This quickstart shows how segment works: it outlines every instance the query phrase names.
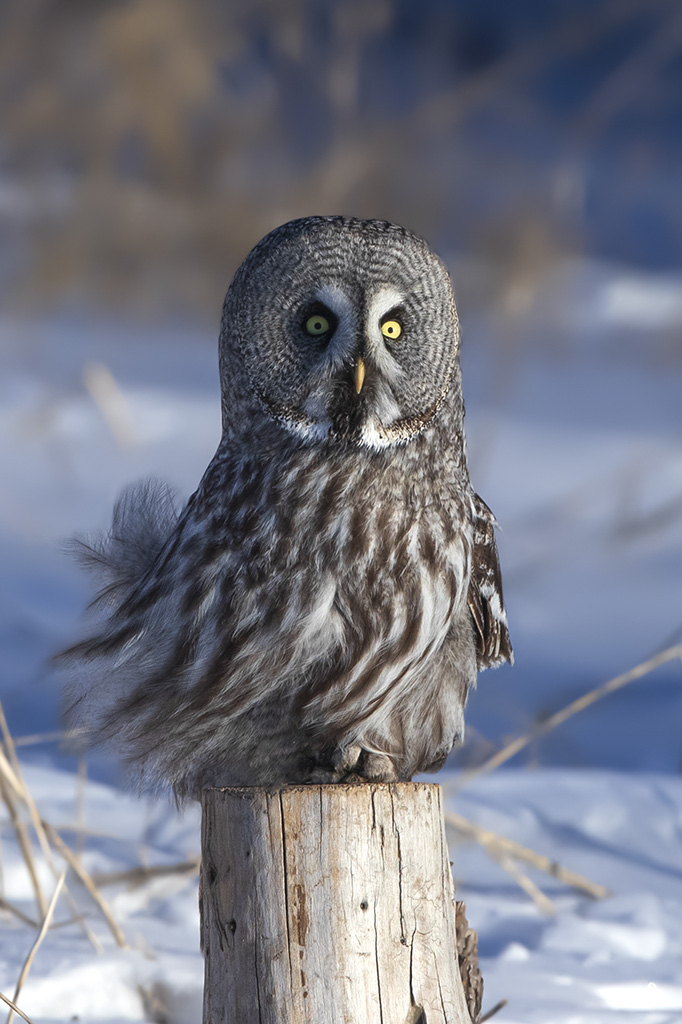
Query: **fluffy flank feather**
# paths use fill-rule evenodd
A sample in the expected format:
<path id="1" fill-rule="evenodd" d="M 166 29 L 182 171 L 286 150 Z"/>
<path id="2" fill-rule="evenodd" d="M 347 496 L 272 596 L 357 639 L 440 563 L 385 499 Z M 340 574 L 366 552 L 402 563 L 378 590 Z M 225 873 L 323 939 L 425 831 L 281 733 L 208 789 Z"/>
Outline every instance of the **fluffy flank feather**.
<path id="1" fill-rule="evenodd" d="M 152 479 L 140 481 L 127 487 L 117 499 L 113 513 L 111 530 L 99 535 L 73 538 L 67 545 L 67 549 L 84 569 L 93 574 L 98 588 L 92 606 L 118 603 L 149 571 L 178 522 L 178 514 L 172 489 L 162 481 Z"/>

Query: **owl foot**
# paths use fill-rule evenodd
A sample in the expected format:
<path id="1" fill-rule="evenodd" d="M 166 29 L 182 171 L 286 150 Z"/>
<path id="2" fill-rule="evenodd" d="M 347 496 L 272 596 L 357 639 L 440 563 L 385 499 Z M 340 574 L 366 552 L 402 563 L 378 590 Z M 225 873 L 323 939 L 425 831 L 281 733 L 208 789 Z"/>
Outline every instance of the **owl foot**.
<path id="1" fill-rule="evenodd" d="M 395 766 L 392 760 L 388 755 L 373 753 L 365 751 L 362 760 L 361 772 L 364 779 L 368 781 L 385 783 L 398 781 L 398 774 Z"/>
<path id="2" fill-rule="evenodd" d="M 365 750 L 359 744 L 336 748 L 331 758 L 331 766 L 327 767 L 323 764 L 318 764 L 306 773 L 305 782 L 317 784 L 364 784 L 368 782 L 385 783 L 398 781 L 399 777 L 395 766 L 389 755 Z"/>
<path id="3" fill-rule="evenodd" d="M 361 758 L 363 751 L 359 745 L 350 745 L 343 747 L 338 747 L 334 752 L 332 756 L 332 764 L 335 771 L 339 773 L 339 777 L 345 776 L 357 766 Z"/>
<path id="4" fill-rule="evenodd" d="M 344 749 L 340 748 L 334 755 L 334 762 L 340 772 L 339 781 L 344 783 L 389 782 L 398 781 L 398 773 L 389 755 L 376 753 L 365 750 L 358 746 L 353 746 Z"/>

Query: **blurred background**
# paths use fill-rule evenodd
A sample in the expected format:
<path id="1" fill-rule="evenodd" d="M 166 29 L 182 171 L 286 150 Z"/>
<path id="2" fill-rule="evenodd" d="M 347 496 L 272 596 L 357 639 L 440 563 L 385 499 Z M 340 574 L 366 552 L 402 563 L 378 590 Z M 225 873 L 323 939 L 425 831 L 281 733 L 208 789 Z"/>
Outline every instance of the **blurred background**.
<path id="1" fill-rule="evenodd" d="M 238 264 L 263 233 L 291 218 L 320 212 L 395 220 L 426 236 L 451 268 L 463 330 L 462 350 L 472 481 L 496 514 L 516 666 L 485 673 L 470 704 L 469 738 L 459 762 L 472 764 L 590 688 L 682 639 L 682 14 L 678 0 L 419 0 L 230 0 L 59 0 L 3 0 L 0 20 L 0 696 L 15 736 L 58 730 L 58 687 L 47 663 L 50 655 L 75 636 L 89 587 L 59 548 L 69 533 L 106 528 L 115 494 L 125 483 L 149 474 L 167 478 L 185 499 L 195 487 L 219 440 L 217 331 L 223 294 Z M 672 662 L 532 744 L 515 763 L 679 772 L 682 759 L 682 672 Z M 22 757 L 66 763 L 57 743 L 43 739 L 22 747 Z M 114 765 L 95 760 L 94 773 L 112 778 Z"/>

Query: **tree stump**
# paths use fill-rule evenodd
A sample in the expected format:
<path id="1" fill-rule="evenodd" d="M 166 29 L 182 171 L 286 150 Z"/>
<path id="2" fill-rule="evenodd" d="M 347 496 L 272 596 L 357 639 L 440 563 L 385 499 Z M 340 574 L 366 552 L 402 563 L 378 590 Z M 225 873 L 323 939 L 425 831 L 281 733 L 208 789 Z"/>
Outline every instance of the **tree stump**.
<path id="1" fill-rule="evenodd" d="M 202 946 L 205 958 L 204 1024 L 471 1024 L 457 961 L 454 889 L 444 830 L 440 788 L 437 784 L 398 783 L 392 784 L 310 785 L 267 791 L 261 788 L 207 789 L 203 795 L 201 903 Z"/>

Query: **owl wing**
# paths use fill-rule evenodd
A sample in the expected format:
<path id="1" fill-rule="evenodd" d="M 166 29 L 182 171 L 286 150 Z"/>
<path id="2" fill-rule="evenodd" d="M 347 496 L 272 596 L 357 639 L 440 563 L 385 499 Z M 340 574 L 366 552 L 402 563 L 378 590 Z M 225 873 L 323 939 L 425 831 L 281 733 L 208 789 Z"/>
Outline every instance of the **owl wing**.
<path id="1" fill-rule="evenodd" d="M 478 495 L 474 494 L 474 543 L 472 557 L 472 569 L 468 592 L 468 603 L 475 627 L 478 669 L 496 667 L 505 662 L 513 663 L 513 652 L 509 635 L 503 598 L 502 583 L 497 547 L 494 534 L 495 519 L 490 509 Z"/>

